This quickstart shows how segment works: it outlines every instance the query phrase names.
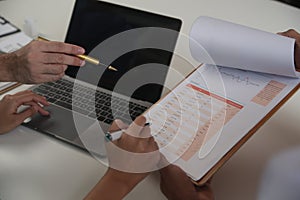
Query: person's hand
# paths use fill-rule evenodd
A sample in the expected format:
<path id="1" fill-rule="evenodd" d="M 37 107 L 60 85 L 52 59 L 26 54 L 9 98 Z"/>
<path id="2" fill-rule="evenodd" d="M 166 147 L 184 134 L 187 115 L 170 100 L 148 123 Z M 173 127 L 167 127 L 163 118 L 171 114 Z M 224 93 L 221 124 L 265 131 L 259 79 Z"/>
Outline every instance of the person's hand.
<path id="1" fill-rule="evenodd" d="M 6 68 L 1 71 L 7 72 L 5 78 L 2 72 L 2 79 L 7 79 L 1 81 L 15 81 L 23 83 L 38 83 L 55 81 L 63 77 L 68 65 L 78 66 L 82 66 L 85 62 L 81 59 L 73 55 L 83 54 L 85 50 L 79 46 L 68 44 L 62 42 L 46 41 L 41 41 L 35 40 L 18 50 L 14 52 L 6 54 L 1 55 L 1 68 Z"/>
<path id="2" fill-rule="evenodd" d="M 154 139 L 151 135 L 151 131 L 149 126 L 144 126 L 146 122 L 146 118 L 143 116 L 139 116 L 129 127 L 120 120 L 116 120 L 112 125 L 109 131 L 112 132 L 121 129 L 126 130 L 122 135 L 120 139 L 113 141 L 111 145 L 107 147 L 110 168 L 109 170 L 115 169 L 122 172 L 129 172 L 127 173 L 123 173 L 126 178 L 124 176 L 124 181 L 134 186 L 148 175 L 152 171 L 156 170 L 158 164 L 160 160 L 160 155 L 157 144 Z"/>
<path id="3" fill-rule="evenodd" d="M 170 200 L 181 200 L 185 199 L 192 200 L 213 200 L 214 196 L 210 185 L 210 181 L 202 186 L 197 186 L 192 183 L 191 179 L 187 176 L 185 172 L 177 166 L 171 164 L 166 167 L 161 169 L 160 172 L 161 178 L 160 187 L 163 194 Z"/>
<path id="4" fill-rule="evenodd" d="M 113 200 L 121 199 L 128 193 L 153 170 L 155 169 L 160 160 L 160 154 L 158 150 L 158 147 L 154 139 L 151 135 L 149 126 L 143 126 L 146 122 L 145 117 L 141 116 L 136 118 L 136 119 L 129 127 L 120 120 L 115 120 L 109 130 L 111 132 L 122 129 L 123 130 L 127 129 L 122 135 L 120 139 L 108 143 L 107 148 L 109 164 L 109 167 L 106 173 L 100 181 L 88 195 L 85 199 L 104 199 L 115 199 Z"/>
<path id="5" fill-rule="evenodd" d="M 279 34 L 287 37 L 294 38 L 296 40 L 295 45 L 294 58 L 295 62 L 295 66 L 297 70 L 300 70 L 300 34 L 296 31 L 292 29 L 289 30 L 284 32 L 277 33 Z"/>
<path id="6" fill-rule="evenodd" d="M 13 129 L 19 125 L 27 118 L 33 115 L 38 112 L 43 115 L 49 115 L 48 111 L 44 110 L 41 104 L 45 106 L 49 105 L 45 98 L 36 94 L 31 91 L 27 90 L 28 91 L 23 91 L 15 94 L 13 95 L 8 95 L 4 96 L 2 100 L 0 102 L 0 134 L 2 134 L 8 132 Z M 18 109 L 21 105 L 30 106 L 24 110 L 23 111 L 18 113 Z"/>

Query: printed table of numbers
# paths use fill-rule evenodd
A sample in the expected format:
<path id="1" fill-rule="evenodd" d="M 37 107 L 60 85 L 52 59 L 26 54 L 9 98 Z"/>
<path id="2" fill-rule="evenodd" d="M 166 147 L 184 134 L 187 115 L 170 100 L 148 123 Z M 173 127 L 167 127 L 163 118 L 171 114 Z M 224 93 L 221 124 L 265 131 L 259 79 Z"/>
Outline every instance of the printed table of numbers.
<path id="1" fill-rule="evenodd" d="M 156 141 L 157 142 L 161 152 L 168 158 L 172 159 L 181 158 L 186 161 L 187 161 L 198 152 L 202 145 L 221 130 L 231 118 L 243 108 L 243 106 L 235 102 L 210 92 L 191 83 L 187 83 L 179 86 L 170 94 L 155 105 L 148 111 L 146 116 L 151 123 L 151 132 Z"/>

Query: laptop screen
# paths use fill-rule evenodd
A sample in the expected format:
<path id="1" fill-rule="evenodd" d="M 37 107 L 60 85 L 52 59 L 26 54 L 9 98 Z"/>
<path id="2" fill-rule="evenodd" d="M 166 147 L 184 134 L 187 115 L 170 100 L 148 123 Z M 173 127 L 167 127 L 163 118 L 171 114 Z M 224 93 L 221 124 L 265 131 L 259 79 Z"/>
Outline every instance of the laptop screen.
<path id="1" fill-rule="evenodd" d="M 114 48 L 117 50 L 124 48 L 123 43 L 130 50 L 119 55 L 112 60 L 106 58 L 107 55 L 98 55 L 93 54 L 93 57 L 97 57 L 101 63 L 110 61 L 104 65 L 110 65 L 117 68 L 117 72 L 106 69 L 99 78 L 98 86 L 107 89 L 111 91 L 115 91 L 115 87 L 120 80 L 130 72 L 139 66 L 147 64 L 147 67 L 153 65 L 153 69 L 160 67 L 160 70 L 150 70 L 154 73 L 142 69 L 140 73 L 133 75 L 141 80 L 153 77 L 155 81 L 137 87 L 133 93 L 129 94 L 121 90 L 117 92 L 133 98 L 154 103 L 160 98 L 168 71 L 168 67 L 170 64 L 173 53 L 181 26 L 181 20 L 174 18 L 144 11 L 105 2 L 94 0 L 76 0 L 75 5 L 68 30 L 65 42 L 79 45 L 85 48 L 86 54 L 90 54 L 97 46 L 105 44 L 106 41 L 114 37 L 118 34 L 131 30 L 135 30 L 146 27 L 155 27 L 168 29 L 176 31 L 176 35 L 172 34 L 162 40 L 168 50 L 157 48 L 140 48 L 132 50 L 130 45 L 134 46 L 138 43 L 151 40 L 151 34 L 143 34 L 139 35 L 131 41 L 123 40 L 118 37 L 119 43 Z M 89 74 L 77 77 L 79 67 L 69 66 L 66 73 L 69 76 L 89 82 Z M 113 55 L 114 49 L 110 47 L 110 51 Z M 135 83 L 134 76 L 131 81 Z M 79 70 L 85 70 L 84 67 Z M 111 54 L 106 52 L 105 54 Z"/>

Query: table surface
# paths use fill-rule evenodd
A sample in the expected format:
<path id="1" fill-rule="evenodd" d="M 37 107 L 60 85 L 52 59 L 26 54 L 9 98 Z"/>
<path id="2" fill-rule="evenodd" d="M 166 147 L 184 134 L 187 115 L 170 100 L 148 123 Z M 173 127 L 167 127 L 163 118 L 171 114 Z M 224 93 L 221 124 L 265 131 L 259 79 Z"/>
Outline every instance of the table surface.
<path id="1" fill-rule="evenodd" d="M 76 199 L 82 199 L 99 180 L 106 170 L 104 166 L 87 153 L 48 136 L 20 126 L 9 133 L 0 136 L 0 199 L 46 200 L 55 199 L 59 200 Z M 136 0 L 113 0 L 112 2 L 137 8 L 147 10 L 180 18 L 183 22 L 182 33 L 177 45 L 176 50 L 180 56 L 175 56 L 172 62 L 172 70 L 168 75 L 167 87 L 171 89 L 183 76 L 190 72 L 197 63 L 191 57 L 188 50 L 187 36 L 193 22 L 198 16 L 205 15 L 222 19 L 271 32 L 278 32 L 293 28 L 300 31 L 300 10 L 282 3 L 270 0 L 229 0 L 225 1 L 219 0 L 187 0 L 183 1 L 161 0 L 144 1 Z M 230 182 L 227 176 L 236 175 L 250 169 L 249 166 L 243 166 L 243 170 L 235 168 L 241 165 L 239 161 L 251 162 L 256 159 L 254 150 L 258 146 L 266 148 L 265 154 L 258 161 L 259 169 L 252 168 L 255 173 L 255 177 L 259 176 L 264 162 L 271 156 L 273 152 L 300 143 L 294 142 L 294 138 L 299 138 L 300 129 L 297 125 L 297 102 L 300 97 L 298 93 L 289 100 L 282 109 L 273 116 L 244 147 L 215 176 L 215 186 L 216 196 L 222 199 L 238 199 L 245 196 L 246 192 L 252 193 L 257 190 L 246 190 L 242 182 Z M 24 20 L 29 19 L 34 21 L 39 31 L 50 39 L 63 41 L 65 36 L 74 2 L 74 0 L 58 0 L 46 1 L 42 3 L 38 0 L 29 0 L 25 1 L 0 1 L 0 14 L 24 30 Z M 154 173 L 141 182 L 125 199 L 165 199 L 159 189 L 159 175 Z M 289 137 L 281 138 L 278 126 L 287 133 Z M 244 196 L 237 197 L 242 192 L 228 188 L 230 184 L 242 191 Z M 22 86 L 9 93 L 13 93 L 27 88 L 29 86 Z M 267 148 L 264 142 L 276 145 Z M 244 179 L 233 178 L 234 181 L 244 181 Z M 228 190 L 235 194 L 228 195 Z M 280 120 L 286 118 L 290 120 Z M 247 198 L 252 198 L 254 194 Z M 286 123 L 278 123 L 283 121 Z"/>

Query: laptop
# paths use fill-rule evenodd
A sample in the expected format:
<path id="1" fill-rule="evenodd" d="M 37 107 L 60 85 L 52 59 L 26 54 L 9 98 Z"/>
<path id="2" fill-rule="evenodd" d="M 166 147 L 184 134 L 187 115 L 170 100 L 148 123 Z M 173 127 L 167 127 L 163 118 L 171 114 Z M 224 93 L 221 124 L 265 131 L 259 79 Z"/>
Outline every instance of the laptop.
<path id="1" fill-rule="evenodd" d="M 37 114 L 22 125 L 57 138 L 82 149 L 91 151 L 99 155 L 103 154 L 103 147 L 99 147 L 99 141 L 115 119 L 120 119 L 124 122 L 129 124 L 152 105 L 160 99 L 178 36 L 182 23 L 180 19 L 105 2 L 94 0 L 76 0 L 67 33 L 65 42 L 78 45 L 84 47 L 88 55 L 99 59 L 103 66 L 97 66 L 87 63 L 83 68 L 69 66 L 63 78 L 55 82 L 50 82 L 34 86 L 30 88 L 35 92 L 46 97 L 51 105 L 45 108 L 51 113 L 47 117 Z M 109 70 L 106 66 L 111 65 L 119 71 Z"/>

